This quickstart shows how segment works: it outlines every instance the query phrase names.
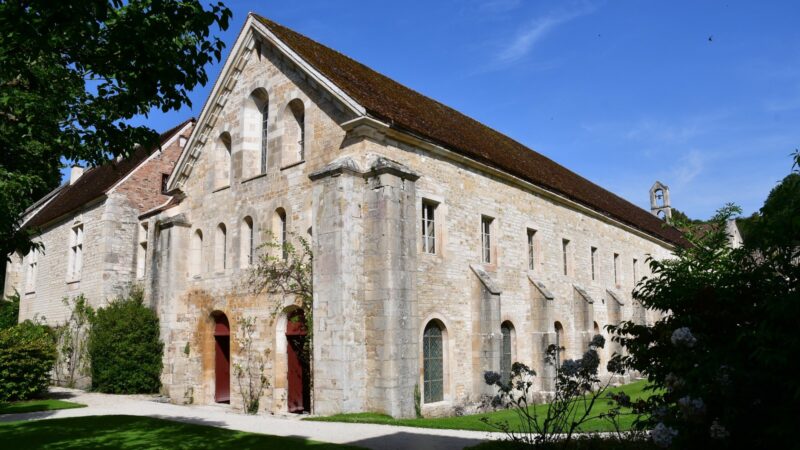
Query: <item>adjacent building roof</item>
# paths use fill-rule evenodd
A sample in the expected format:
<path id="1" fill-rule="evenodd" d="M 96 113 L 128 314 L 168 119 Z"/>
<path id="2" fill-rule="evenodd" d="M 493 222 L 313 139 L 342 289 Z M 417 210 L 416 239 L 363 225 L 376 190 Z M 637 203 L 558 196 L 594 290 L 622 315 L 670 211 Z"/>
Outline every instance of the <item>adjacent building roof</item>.
<path id="1" fill-rule="evenodd" d="M 73 184 L 68 184 L 58 187 L 54 198 L 33 216 L 24 226 L 33 228 L 42 226 L 89 203 L 94 200 L 106 194 L 113 186 L 136 168 L 150 156 L 157 148 L 139 148 L 130 157 L 87 169 L 83 175 Z M 192 118 L 161 134 L 159 138 L 159 147 L 161 147 L 183 129 L 186 125 L 195 120 Z"/>
<path id="2" fill-rule="evenodd" d="M 307 62 L 365 108 L 370 116 L 389 123 L 392 127 L 418 136 L 477 161 L 495 167 L 515 176 L 561 195 L 601 213 L 668 242 L 681 245 L 685 243 L 680 232 L 645 210 L 610 192 L 503 134 L 445 105 L 404 86 L 356 61 L 311 39 L 261 16 L 252 15 Z"/>

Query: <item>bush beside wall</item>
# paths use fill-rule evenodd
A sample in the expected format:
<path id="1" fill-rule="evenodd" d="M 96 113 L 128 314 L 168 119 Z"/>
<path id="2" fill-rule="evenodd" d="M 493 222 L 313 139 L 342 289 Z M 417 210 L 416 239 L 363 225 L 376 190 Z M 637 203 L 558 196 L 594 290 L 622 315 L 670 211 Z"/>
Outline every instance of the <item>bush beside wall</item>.
<path id="1" fill-rule="evenodd" d="M 144 305 L 142 290 L 133 288 L 127 297 L 114 300 L 107 306 L 98 310 L 93 321 L 89 341 L 89 353 L 91 364 L 92 387 L 95 391 L 118 394 L 151 393 L 159 391 L 162 366 L 163 343 L 159 339 L 159 321 L 154 311 Z"/>
<path id="2" fill-rule="evenodd" d="M 50 379 L 50 373 L 53 367 L 56 356 L 55 342 L 49 330 L 46 326 L 27 321 L 0 331 L 0 402 L 23 400 L 30 398 L 47 391 Z"/>

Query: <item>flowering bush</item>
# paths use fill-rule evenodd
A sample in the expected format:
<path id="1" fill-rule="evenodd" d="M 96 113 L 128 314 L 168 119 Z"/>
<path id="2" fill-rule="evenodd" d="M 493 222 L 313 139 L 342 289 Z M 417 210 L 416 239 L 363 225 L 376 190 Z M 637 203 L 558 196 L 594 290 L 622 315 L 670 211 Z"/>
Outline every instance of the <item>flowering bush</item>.
<path id="1" fill-rule="evenodd" d="M 653 274 L 635 287 L 634 298 L 647 308 L 662 313 L 663 317 L 650 327 L 627 322 L 609 329 L 616 335 L 612 338 L 625 347 L 629 356 L 615 358 L 620 365 L 647 375 L 654 394 L 639 407 L 649 415 L 637 425 L 648 430 L 654 443 L 665 448 L 695 449 L 742 448 L 784 448 L 797 424 L 797 405 L 800 401 L 800 381 L 793 374 L 800 348 L 797 326 L 800 318 L 800 173 L 793 173 L 774 189 L 761 211 L 761 215 L 748 231 L 748 240 L 742 248 L 734 249 L 729 246 L 725 230 L 726 221 L 739 210 L 730 205 L 720 210 L 711 223 L 711 229 L 698 233 L 690 228 L 686 236 L 692 245 L 677 249 L 674 260 L 648 261 Z"/>

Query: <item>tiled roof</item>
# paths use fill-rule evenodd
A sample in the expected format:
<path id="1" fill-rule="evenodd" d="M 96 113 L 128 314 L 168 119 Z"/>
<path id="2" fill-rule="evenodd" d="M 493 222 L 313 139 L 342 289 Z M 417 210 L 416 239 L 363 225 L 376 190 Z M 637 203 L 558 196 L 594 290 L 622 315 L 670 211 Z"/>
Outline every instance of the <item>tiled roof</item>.
<path id="1" fill-rule="evenodd" d="M 486 164 L 568 198 L 603 214 L 670 243 L 684 245 L 685 241 L 677 229 L 667 226 L 659 218 L 584 178 L 514 140 L 447 106 L 400 84 L 356 61 L 311 39 L 261 16 L 252 15 L 308 63 L 365 108 L 368 114 L 389 124 L 396 129 L 409 132 L 472 159 Z"/>
<path id="2" fill-rule="evenodd" d="M 112 187 L 147 159 L 156 149 L 139 148 L 130 157 L 87 169 L 83 175 L 73 184 L 63 186 L 53 199 L 30 219 L 24 226 L 32 228 L 40 227 L 56 219 L 77 209 L 102 196 Z M 159 145 L 163 145 L 172 138 L 190 122 L 195 119 L 190 119 L 159 135 Z"/>

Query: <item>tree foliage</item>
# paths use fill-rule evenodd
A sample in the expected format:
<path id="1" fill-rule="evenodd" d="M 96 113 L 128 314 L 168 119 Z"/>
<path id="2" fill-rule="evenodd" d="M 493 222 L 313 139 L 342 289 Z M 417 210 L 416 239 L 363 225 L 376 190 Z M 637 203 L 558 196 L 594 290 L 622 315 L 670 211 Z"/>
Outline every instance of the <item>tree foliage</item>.
<path id="1" fill-rule="evenodd" d="M 162 367 L 163 345 L 159 338 L 159 321 L 155 312 L 144 304 L 143 291 L 139 288 L 133 287 L 127 296 L 115 299 L 106 306 L 97 310 L 92 326 L 89 338 L 89 354 L 91 362 L 92 388 L 101 392 L 121 394 L 146 393 L 157 392 L 161 385 L 160 378 Z"/>
<path id="2" fill-rule="evenodd" d="M 782 448 L 796 426 L 797 405 L 800 400 L 800 382 L 794 374 L 800 347 L 797 325 L 800 320 L 800 252 L 798 219 L 800 215 L 800 175 L 792 172 L 770 194 L 744 248 L 730 249 L 724 223 L 739 210 L 729 205 L 719 211 L 711 222 L 711 231 L 686 234 L 692 245 L 677 250 L 674 259 L 649 262 L 653 275 L 637 286 L 633 297 L 649 309 L 663 313 L 663 317 L 650 327 L 627 322 L 611 328 L 629 355 L 618 359 L 627 367 L 646 374 L 655 393 L 644 406 L 650 418 L 639 425 L 649 429 L 655 442 L 670 448 Z"/>
<path id="3" fill-rule="evenodd" d="M 57 185 L 62 159 L 73 162 L 84 161 L 95 165 L 107 162 L 110 156 L 129 155 L 137 145 L 150 146 L 157 145 L 157 134 L 147 126 L 132 126 L 129 121 L 137 115 L 146 115 L 154 108 L 166 112 L 191 103 L 187 93 L 208 81 L 205 66 L 221 57 L 224 42 L 210 35 L 211 26 L 227 29 L 231 12 L 221 2 L 204 7 L 199 0 L 89 0 L 67 1 L 30 0 L 0 2 L 0 160 L 0 251 L 7 255 L 15 249 L 25 253 L 30 249 L 33 230 L 19 230 L 18 226 L 24 209 Z"/>
<path id="4" fill-rule="evenodd" d="M 262 352 L 256 350 L 256 320 L 252 317 L 243 317 L 238 321 L 237 340 L 240 349 L 239 356 L 233 366 L 233 371 L 238 383 L 243 402 L 244 412 L 248 414 L 258 414 L 260 399 L 265 389 L 269 387 L 269 382 L 265 374 L 266 364 L 270 353 L 268 349 Z"/>
<path id="5" fill-rule="evenodd" d="M 0 330 L 12 327 L 18 323 L 20 302 L 20 295 L 16 291 L 14 294 L 9 296 L 4 299 L 0 299 Z"/>

